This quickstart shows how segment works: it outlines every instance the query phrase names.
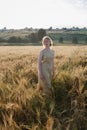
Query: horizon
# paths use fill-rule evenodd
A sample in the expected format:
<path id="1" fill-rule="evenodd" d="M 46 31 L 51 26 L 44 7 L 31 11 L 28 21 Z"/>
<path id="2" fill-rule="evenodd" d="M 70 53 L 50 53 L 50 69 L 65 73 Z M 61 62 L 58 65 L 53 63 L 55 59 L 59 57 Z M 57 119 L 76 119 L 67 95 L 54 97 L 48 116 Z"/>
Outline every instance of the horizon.
<path id="1" fill-rule="evenodd" d="M 41 29 L 50 30 L 48 29 L 52 28 L 52 30 L 56 30 L 59 29 L 60 30 L 65 28 L 68 29 L 87 29 L 87 27 L 83 26 L 85 27 L 80 27 L 76 26 L 75 28 L 75 26 L 67 27 L 69 26 L 65 27 L 52 27 L 53 26 L 46 28 L 39 27 L 37 28 L 31 27 L 19 28 L 8 28 L 6 27 L 0 28 L 0 30 L 17 30 L 26 29 L 24 30 L 29 29 L 34 29 L 32 30 L 36 29 L 39 30 L 37 29 Z"/>

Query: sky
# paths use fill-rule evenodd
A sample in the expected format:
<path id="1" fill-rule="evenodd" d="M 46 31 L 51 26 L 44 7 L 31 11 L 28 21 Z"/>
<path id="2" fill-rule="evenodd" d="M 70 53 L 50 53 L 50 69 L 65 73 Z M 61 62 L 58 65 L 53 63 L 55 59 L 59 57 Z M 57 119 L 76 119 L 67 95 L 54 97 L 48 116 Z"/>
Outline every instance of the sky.
<path id="1" fill-rule="evenodd" d="M 54 28 L 71 27 L 87 27 L 87 0 L 0 0 L 0 29 L 4 28 L 5 27 L 9 29 L 10 28 L 19 29 L 28 27 L 28 28 L 32 27 L 33 28 L 48 28 L 52 26 Z"/>

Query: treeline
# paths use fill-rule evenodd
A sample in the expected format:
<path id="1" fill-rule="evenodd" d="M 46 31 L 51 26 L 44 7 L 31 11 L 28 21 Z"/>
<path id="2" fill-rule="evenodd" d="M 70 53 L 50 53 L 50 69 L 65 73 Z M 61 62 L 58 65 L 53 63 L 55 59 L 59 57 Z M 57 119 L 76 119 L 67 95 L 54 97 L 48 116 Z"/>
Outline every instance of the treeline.
<path id="1" fill-rule="evenodd" d="M 79 40 L 79 38 L 75 36 L 73 38 L 72 36 L 71 42 L 77 44 L 81 42 L 81 40 Z M 59 37 L 58 42 L 60 43 L 64 43 L 64 38 L 63 37 Z M 87 37 L 83 40 L 86 45 L 87 43 Z"/>
<path id="2" fill-rule="evenodd" d="M 16 36 L 12 36 L 7 39 L 3 38 L 0 38 L 0 42 L 14 43 L 36 43 L 40 41 L 41 41 L 42 37 L 46 35 L 46 31 L 43 29 L 39 29 L 38 31 L 34 33 L 30 33 L 29 35 L 25 35 L 24 37 Z"/>
<path id="3" fill-rule="evenodd" d="M 70 31 L 72 32 L 62 31 L 64 32 L 58 31 L 59 32 L 48 31 L 44 29 L 40 29 L 34 32 L 32 32 L 30 33 L 31 32 L 24 34 L 26 35 L 21 35 L 21 33 L 20 31 L 18 37 L 16 33 L 16 37 L 15 35 L 11 35 L 11 34 L 6 38 L 4 33 L 4 37 L 0 37 L 0 45 L 40 45 L 40 42 L 43 36 L 48 35 L 49 35 L 56 44 L 55 45 L 59 44 L 57 43 L 62 43 L 62 44 L 66 43 L 83 44 L 87 44 L 87 34 L 85 31 L 84 33 L 81 31 L 77 32 L 73 31 L 75 32 Z M 4 44 L 5 43 L 7 44 Z"/>
<path id="4" fill-rule="evenodd" d="M 48 35 L 52 37 L 51 38 L 54 40 L 52 41 L 57 41 L 59 43 L 65 43 L 66 42 L 78 44 L 80 43 L 83 44 L 87 44 L 87 34 L 84 33 L 84 34 L 80 32 L 79 33 L 67 32 L 69 33 L 65 32 L 64 32 L 62 33 L 51 33 Z"/>

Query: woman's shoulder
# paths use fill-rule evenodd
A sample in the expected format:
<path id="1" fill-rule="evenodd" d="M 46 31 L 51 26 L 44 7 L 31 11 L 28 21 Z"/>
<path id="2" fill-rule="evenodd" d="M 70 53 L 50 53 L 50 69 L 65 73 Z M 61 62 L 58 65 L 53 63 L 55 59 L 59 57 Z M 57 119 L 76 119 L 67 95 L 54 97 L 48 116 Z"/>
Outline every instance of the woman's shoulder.
<path id="1" fill-rule="evenodd" d="M 38 52 L 42 54 L 44 53 L 48 52 L 47 51 L 46 49 L 43 49 Z M 49 50 L 51 51 L 48 51 L 49 52 L 53 53 L 54 55 L 55 51 L 52 49 Z"/>
<path id="2" fill-rule="evenodd" d="M 43 49 L 39 51 L 39 54 L 43 54 L 44 53 L 44 49 Z"/>

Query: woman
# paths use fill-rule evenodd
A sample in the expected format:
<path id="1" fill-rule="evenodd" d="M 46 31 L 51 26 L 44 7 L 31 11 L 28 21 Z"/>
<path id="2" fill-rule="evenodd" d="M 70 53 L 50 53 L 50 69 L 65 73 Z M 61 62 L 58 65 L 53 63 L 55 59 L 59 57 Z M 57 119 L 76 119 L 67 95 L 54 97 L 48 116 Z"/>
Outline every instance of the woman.
<path id="1" fill-rule="evenodd" d="M 54 75 L 54 49 L 53 51 L 50 47 L 53 45 L 52 40 L 49 36 L 44 36 L 42 40 L 42 44 L 44 47 L 44 49 L 40 51 L 38 58 L 38 89 L 44 93 L 47 94 L 49 93 L 52 87 L 51 85 L 51 81 Z"/>

